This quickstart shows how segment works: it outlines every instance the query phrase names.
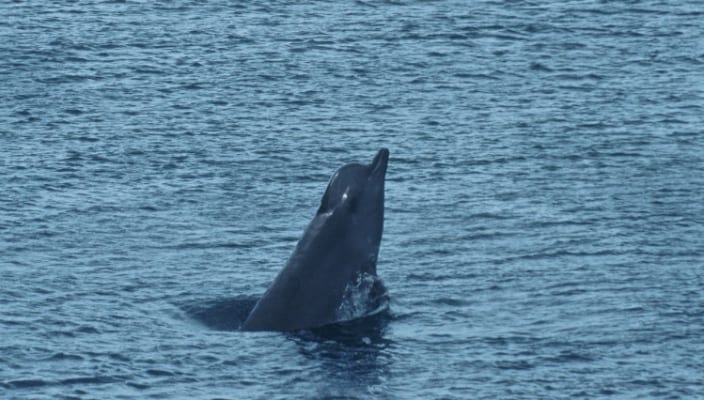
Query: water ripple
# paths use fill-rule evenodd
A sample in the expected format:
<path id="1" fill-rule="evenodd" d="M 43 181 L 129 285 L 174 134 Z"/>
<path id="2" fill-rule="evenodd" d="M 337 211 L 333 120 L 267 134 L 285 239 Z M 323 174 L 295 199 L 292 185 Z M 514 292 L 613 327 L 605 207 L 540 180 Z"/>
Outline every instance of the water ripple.
<path id="1" fill-rule="evenodd" d="M 412 1 L 295 3 L 86 1 L 77 4 L 17 2 L 0 5 L 0 149 L 0 332 L 0 389 L 17 398 L 169 398 L 173 397 L 362 398 L 702 398 L 700 328 L 704 326 L 702 286 L 704 187 L 701 5 L 696 2 L 481 2 Z M 377 267 L 391 295 L 391 316 L 360 337 L 328 331 L 304 335 L 242 334 L 235 331 L 254 300 L 283 265 L 317 206 L 330 174 L 343 163 L 364 160 L 382 145 L 391 149 L 384 239 Z"/>

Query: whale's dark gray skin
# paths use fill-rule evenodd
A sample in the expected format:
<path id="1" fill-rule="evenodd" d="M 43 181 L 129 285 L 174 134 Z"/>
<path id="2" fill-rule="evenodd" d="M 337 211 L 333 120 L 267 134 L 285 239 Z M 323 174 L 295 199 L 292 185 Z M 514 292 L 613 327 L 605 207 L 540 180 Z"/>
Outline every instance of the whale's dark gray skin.
<path id="1" fill-rule="evenodd" d="M 369 165 L 349 164 L 342 167 L 331 177 L 317 213 L 305 231 L 294 252 L 283 269 L 253 309 L 240 329 L 248 331 L 288 331 L 310 329 L 337 322 L 339 318 L 338 312 L 348 285 L 363 275 L 376 277 L 376 264 L 383 230 L 384 210 L 384 190 L 389 151 L 383 147 Z"/>

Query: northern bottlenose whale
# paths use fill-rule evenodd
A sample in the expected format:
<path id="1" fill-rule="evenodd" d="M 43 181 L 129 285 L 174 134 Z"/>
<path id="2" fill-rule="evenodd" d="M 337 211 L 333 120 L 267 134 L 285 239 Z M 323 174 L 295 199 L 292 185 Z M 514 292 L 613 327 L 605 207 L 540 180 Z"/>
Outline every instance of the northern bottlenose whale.
<path id="1" fill-rule="evenodd" d="M 351 287 L 361 287 L 372 278 L 372 283 L 367 286 L 369 295 L 385 294 L 385 290 L 376 274 L 376 265 L 383 229 L 385 176 L 390 152 L 382 147 L 369 165 L 347 164 L 336 171 L 330 179 L 317 213 L 306 229 L 289 260 L 242 325 L 241 329 L 249 331 L 288 331 L 314 328 L 341 321 L 349 317 L 349 307 Z"/>

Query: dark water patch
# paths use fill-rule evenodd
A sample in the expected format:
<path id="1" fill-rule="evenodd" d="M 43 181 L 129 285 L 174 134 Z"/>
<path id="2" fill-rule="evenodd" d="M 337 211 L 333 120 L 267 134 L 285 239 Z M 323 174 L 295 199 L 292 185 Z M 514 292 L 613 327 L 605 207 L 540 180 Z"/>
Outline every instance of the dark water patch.
<path id="1" fill-rule="evenodd" d="M 464 307 L 472 303 L 466 298 L 439 298 L 433 300 L 432 303 L 441 306 L 460 307 Z"/>
<path id="2" fill-rule="evenodd" d="M 81 326 L 76 329 L 75 332 L 82 334 L 100 334 L 101 332 L 97 329 L 95 327 L 89 326 Z"/>
<path id="3" fill-rule="evenodd" d="M 129 382 L 124 383 L 128 386 L 132 387 L 136 389 L 143 390 L 148 389 L 152 386 L 148 383 L 146 383 L 131 381 L 127 381 Z"/>
<path id="4" fill-rule="evenodd" d="M 180 306 L 186 313 L 190 317 L 211 329 L 229 331 L 238 330 L 258 301 L 259 297 L 239 297 L 185 304 Z"/>
<path id="5" fill-rule="evenodd" d="M 108 353 L 107 355 L 110 359 L 121 362 L 129 362 L 130 360 L 130 358 L 125 356 L 125 355 L 118 353 Z"/>
<path id="6" fill-rule="evenodd" d="M 534 62 L 529 65 L 529 69 L 533 71 L 547 72 L 551 72 L 554 70 L 542 63 L 536 62 Z"/>
<path id="7" fill-rule="evenodd" d="M 61 352 L 59 353 L 53 354 L 53 355 L 45 360 L 46 361 L 80 361 L 85 360 L 83 359 L 85 358 L 80 355 L 74 354 L 69 354 Z"/>
<path id="8" fill-rule="evenodd" d="M 461 79 L 480 80 L 491 80 L 496 81 L 500 80 L 500 78 L 493 75 L 487 74 L 483 74 L 463 72 L 459 72 L 454 74 L 454 76 Z"/>
<path id="9" fill-rule="evenodd" d="M 51 382 L 40 379 L 20 379 L 16 380 L 12 380 L 1 383 L 7 389 L 21 389 L 34 388 L 51 385 Z"/>
<path id="10" fill-rule="evenodd" d="M 472 273 L 463 272 L 455 274 L 443 274 L 436 272 L 426 272 L 424 273 L 413 273 L 406 276 L 406 280 L 414 280 L 421 281 L 434 282 L 452 280 L 470 280 L 482 277 L 481 275 Z"/>
<path id="11" fill-rule="evenodd" d="M 81 377 L 69 378 L 61 380 L 56 383 L 59 385 L 95 385 L 112 383 L 121 381 L 122 379 L 118 377 L 104 376 L 89 376 L 85 377 Z"/>
<path id="12" fill-rule="evenodd" d="M 495 367 L 502 370 L 527 370 L 532 369 L 536 366 L 533 363 L 527 360 L 505 360 L 501 361 L 494 362 Z"/>
<path id="13" fill-rule="evenodd" d="M 146 374 L 151 376 L 160 377 L 172 376 L 176 375 L 174 372 L 170 371 L 163 370 L 157 369 L 150 369 L 146 371 Z"/>
<path id="14" fill-rule="evenodd" d="M 241 249 L 254 248 L 262 244 L 260 243 L 200 243 L 194 242 L 192 243 L 180 243 L 182 244 L 164 246 L 165 248 L 169 248 L 181 250 L 204 249 Z"/>
<path id="15" fill-rule="evenodd" d="M 569 351 L 562 351 L 557 355 L 550 357 L 544 358 L 542 361 L 550 363 L 562 364 L 569 363 L 590 363 L 598 360 L 598 359 L 588 354 L 581 353 L 567 350 Z"/>

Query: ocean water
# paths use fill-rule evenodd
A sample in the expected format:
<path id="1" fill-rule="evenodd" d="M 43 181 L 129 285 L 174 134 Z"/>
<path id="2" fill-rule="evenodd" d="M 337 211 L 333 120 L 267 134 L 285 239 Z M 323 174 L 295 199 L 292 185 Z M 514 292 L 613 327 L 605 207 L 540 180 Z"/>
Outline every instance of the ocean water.
<path id="1" fill-rule="evenodd" d="M 368 399 L 691 399 L 704 397 L 704 5 L 699 1 L 310 1 L 96 1 L 0 2 L 0 399 L 280 399 L 303 398 Z M 318 205 L 329 176 L 345 162 L 369 162 L 382 145 L 391 151 L 386 188 L 386 220 L 378 267 L 391 299 L 388 315 L 330 332 L 242 333 L 236 326 L 283 265 Z"/>

